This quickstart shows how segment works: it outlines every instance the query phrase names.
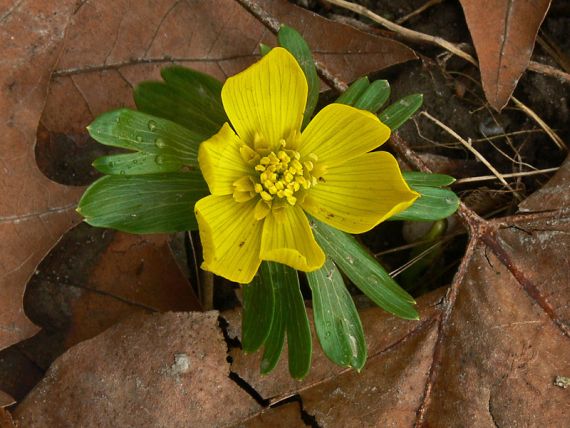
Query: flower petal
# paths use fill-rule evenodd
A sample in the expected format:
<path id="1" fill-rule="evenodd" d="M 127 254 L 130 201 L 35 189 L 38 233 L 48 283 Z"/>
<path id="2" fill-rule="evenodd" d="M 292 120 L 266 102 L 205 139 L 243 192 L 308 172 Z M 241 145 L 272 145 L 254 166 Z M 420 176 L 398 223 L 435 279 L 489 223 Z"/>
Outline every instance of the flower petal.
<path id="1" fill-rule="evenodd" d="M 198 222 L 203 249 L 204 261 L 202 268 L 235 282 L 242 283 L 249 283 L 253 278 L 261 262 L 259 255 L 263 223 L 255 219 L 253 214 L 257 200 L 241 203 L 236 203 L 231 196 L 214 196 L 210 195 L 200 200 L 195 204 L 195 211 Z"/>
<path id="2" fill-rule="evenodd" d="M 307 99 L 308 85 L 302 70 L 294 58 L 287 50 L 278 47 L 273 49 L 258 62 L 254 64 L 244 71 L 227 79 L 222 90 L 222 101 L 226 112 L 234 128 L 242 141 L 252 145 L 256 135 L 272 147 L 276 147 L 280 139 L 288 137 L 292 133 L 300 130 Z"/>
<path id="3" fill-rule="evenodd" d="M 307 218 L 302 209 L 297 206 L 283 208 L 284 212 L 278 218 L 273 212 L 266 217 L 261 242 L 261 258 L 264 260 L 276 261 L 290 266 L 296 269 L 304 271 L 312 271 L 320 268 L 324 264 L 325 258 L 325 254 L 316 242 L 313 235 Z"/>
<path id="4" fill-rule="evenodd" d="M 315 187 L 310 190 L 302 205 L 305 210 L 318 219 L 338 229 L 351 233 L 363 233 L 395 214 L 402 211 L 411 205 L 419 195 L 411 189 L 403 178 L 396 160 L 392 155 L 386 152 L 373 152 L 362 155 L 343 164 L 328 168 L 323 182 L 319 182 Z"/>
<path id="5" fill-rule="evenodd" d="M 198 156 L 199 165 L 210 191 L 213 195 L 225 195 L 232 194 L 234 190 L 232 184 L 239 179 L 251 173 L 253 169 L 243 160 L 239 149 L 242 144 L 238 137 L 226 122 L 217 134 L 200 144 Z"/>
<path id="6" fill-rule="evenodd" d="M 316 115 L 303 132 L 298 149 L 303 157 L 313 153 L 317 155 L 319 164 L 323 162 L 327 166 L 339 164 L 363 154 L 383 144 L 390 137 L 390 129 L 385 125 L 372 113 L 342 104 L 333 103 L 325 107 Z"/>

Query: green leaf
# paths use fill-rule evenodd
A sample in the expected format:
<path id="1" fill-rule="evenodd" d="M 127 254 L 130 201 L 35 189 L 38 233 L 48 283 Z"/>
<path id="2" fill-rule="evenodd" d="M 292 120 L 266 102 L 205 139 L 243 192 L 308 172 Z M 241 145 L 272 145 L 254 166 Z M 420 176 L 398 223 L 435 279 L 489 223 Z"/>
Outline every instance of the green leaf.
<path id="1" fill-rule="evenodd" d="M 196 202 L 209 194 L 208 188 L 199 171 L 192 171 L 187 173 L 176 173 L 133 176 L 123 175 L 111 175 L 100 178 L 89 187 L 82 196 L 77 211 L 84 217 L 86 222 L 93 226 L 112 228 L 131 233 L 162 233 L 193 230 L 198 229 L 193 209 Z"/>
<path id="2" fill-rule="evenodd" d="M 223 108 L 221 97 L 222 83 L 210 76 L 193 70 L 178 66 L 163 68 L 161 73 L 165 83 L 150 81 L 139 84 L 134 91 L 134 98 L 138 109 L 152 115 L 170 120 L 192 131 L 199 136 L 199 140 L 202 141 L 214 135 L 228 119 Z"/>
<path id="3" fill-rule="evenodd" d="M 140 175 L 175 172 L 181 171 L 185 166 L 181 161 L 179 157 L 170 155 L 158 155 L 142 152 L 132 153 L 106 156 L 98 158 L 92 164 L 97 170 L 105 174 L 112 175 Z M 189 170 L 194 167 L 187 167 Z"/>
<path id="4" fill-rule="evenodd" d="M 390 95 L 390 86 L 387 80 L 376 80 L 370 84 L 366 90 L 359 96 L 353 106 L 365 110 L 375 113 L 381 108 L 388 99 Z"/>
<path id="5" fill-rule="evenodd" d="M 270 283 L 274 289 L 275 304 L 273 317 L 269 332 L 264 344 L 264 350 L 260 366 L 260 372 L 263 374 L 268 374 L 274 369 L 278 362 L 284 346 L 286 327 L 282 290 L 283 284 L 279 281 L 274 281 Z M 282 268 L 278 268 L 268 265 L 272 262 L 262 262 L 260 270 L 262 279 L 265 281 L 274 273 L 276 280 L 278 275 L 277 270 Z"/>
<path id="6" fill-rule="evenodd" d="M 297 31 L 290 27 L 282 25 L 278 33 L 278 38 L 279 44 L 290 52 L 296 59 L 304 73 L 308 83 L 308 95 L 306 108 L 304 114 L 303 127 L 309 123 L 317 103 L 320 89 L 320 81 L 317 74 L 312 54 L 308 45 L 302 36 Z"/>
<path id="7" fill-rule="evenodd" d="M 433 221 L 443 219 L 455 213 L 459 205 L 460 200 L 454 192 L 448 189 L 443 189 L 434 187 L 416 186 L 410 186 L 422 196 L 416 200 L 413 205 L 408 208 L 404 211 L 393 216 L 388 220 L 426 221 Z"/>
<path id="8" fill-rule="evenodd" d="M 336 101 L 336 103 L 339 103 L 354 106 L 359 98 L 366 90 L 370 85 L 369 79 L 365 76 L 360 78 L 351 84 L 346 91 L 341 94 Z"/>
<path id="9" fill-rule="evenodd" d="M 375 303 L 387 311 L 402 318 L 409 319 L 418 319 L 418 314 L 414 306 L 416 301 L 394 281 L 382 267 L 352 236 L 311 218 L 312 226 L 315 237 L 325 252 L 359 289 Z"/>
<path id="10" fill-rule="evenodd" d="M 261 56 L 264 56 L 271 51 L 272 48 L 269 46 L 263 43 L 260 43 L 259 45 L 259 49 Z"/>
<path id="11" fill-rule="evenodd" d="M 285 265 L 273 262 L 264 261 L 261 265 L 260 274 L 262 280 L 270 283 L 274 290 L 275 300 L 275 309 L 270 331 L 265 342 L 265 347 L 261 365 L 261 373 L 266 374 L 273 370 L 278 361 L 283 348 L 285 333 L 287 331 L 289 372 L 293 378 L 302 379 L 307 375 L 310 369 L 312 353 L 312 339 L 307 315 L 296 270 Z"/>
<path id="12" fill-rule="evenodd" d="M 350 367 L 360 370 L 364 366 L 367 356 L 367 349 L 361 321 L 351 296 L 345 286 L 341 275 L 335 264 L 328 257 L 323 267 L 316 271 L 307 273 L 308 282 L 312 291 L 315 328 L 322 348 L 326 356 L 337 364 L 343 366 Z"/>
<path id="13" fill-rule="evenodd" d="M 101 144 L 136 151 L 140 153 L 134 153 L 106 156 L 95 161 L 93 165 L 100 171 L 107 174 L 125 174 L 129 175 L 148 174 L 179 171 L 185 166 L 189 168 L 198 168 L 197 154 L 200 136 L 173 122 L 129 109 L 121 109 L 105 113 L 93 121 L 88 127 L 89 134 Z"/>
<path id="14" fill-rule="evenodd" d="M 287 266 L 282 265 L 283 274 L 281 301 L 283 305 L 282 312 L 284 314 L 287 334 L 289 371 L 292 377 L 296 379 L 302 379 L 308 374 L 311 365 L 312 351 L 312 338 L 309 323 L 303 298 L 300 290 L 300 286 L 297 271 Z"/>
<path id="15" fill-rule="evenodd" d="M 270 330 L 265 341 L 265 345 L 261 363 L 261 374 L 267 374 L 273 370 L 278 362 L 284 345 L 285 338 L 285 334 L 287 327 L 286 315 L 287 307 L 285 303 L 284 287 L 288 285 L 287 281 L 290 276 L 296 275 L 296 272 L 287 266 L 272 262 L 263 261 L 260 267 L 259 274 L 262 281 L 270 285 L 273 289 L 275 306 Z M 298 278 L 294 278 L 294 282 L 298 282 Z"/>
<path id="16" fill-rule="evenodd" d="M 263 345 L 269 335 L 275 310 L 275 295 L 272 280 L 259 273 L 250 284 L 243 285 L 243 303 L 242 326 L 242 347 L 245 352 L 253 353 Z"/>
<path id="17" fill-rule="evenodd" d="M 388 106 L 385 110 L 378 115 L 379 119 L 389 127 L 393 131 L 397 129 L 409 119 L 421 106 L 423 102 L 423 94 L 413 94 L 405 97 Z"/>
<path id="18" fill-rule="evenodd" d="M 403 171 L 402 174 L 408 185 L 413 186 L 438 187 L 442 187 L 451 185 L 455 182 L 455 178 L 447 175 L 420 172 L 412 171 Z"/>

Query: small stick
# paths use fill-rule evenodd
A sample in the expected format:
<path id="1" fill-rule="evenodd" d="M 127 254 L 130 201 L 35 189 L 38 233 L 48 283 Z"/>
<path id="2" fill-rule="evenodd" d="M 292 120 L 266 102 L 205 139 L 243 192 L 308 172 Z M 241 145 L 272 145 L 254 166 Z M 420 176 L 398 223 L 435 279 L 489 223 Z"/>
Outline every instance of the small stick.
<path id="1" fill-rule="evenodd" d="M 423 110 L 420 114 L 426 117 L 455 138 L 460 142 L 494 174 L 498 178 L 501 183 L 515 194 L 516 192 L 508 183 L 503 177 L 501 173 L 478 151 L 473 147 L 473 145 L 464 139 L 452 129 L 428 113 Z"/>
<path id="2" fill-rule="evenodd" d="M 429 0 L 420 7 L 414 11 L 396 20 L 396 23 L 401 25 L 413 17 L 418 15 L 422 13 L 426 10 L 433 6 L 437 5 L 443 2 L 443 0 Z"/>
<path id="3" fill-rule="evenodd" d="M 429 35 L 409 29 L 394 23 L 376 14 L 363 6 L 343 0 L 325 0 L 332 4 L 346 9 L 366 17 L 407 39 L 414 41 L 419 41 L 437 45 L 457 56 L 462 58 L 478 68 L 478 62 L 474 57 L 465 52 L 456 45 L 442 38 Z M 540 125 L 561 150 L 567 150 L 566 145 L 556 133 L 537 115 L 528 107 L 518 100 L 513 95 L 511 98 L 515 104 Z M 552 71 L 556 70 L 555 77 L 565 79 L 570 83 L 570 74 L 564 72 L 553 67 L 548 66 L 531 61 L 527 69 L 534 71 L 538 71 L 544 74 L 550 73 L 552 75 Z"/>
<path id="4" fill-rule="evenodd" d="M 201 288 L 200 293 L 200 297 L 203 311 L 208 311 L 214 308 L 213 302 L 214 288 L 214 275 L 210 272 L 202 270 L 200 275 L 201 277 L 200 284 Z"/>
<path id="5" fill-rule="evenodd" d="M 539 126 L 543 128 L 544 130 L 555 143 L 561 150 L 567 151 L 568 149 L 566 145 L 562 139 L 556 134 L 552 128 L 548 125 L 532 110 L 515 97 L 511 95 L 511 98 L 517 107 L 518 107 L 523 111 L 536 122 Z"/>
<path id="6" fill-rule="evenodd" d="M 415 41 L 419 41 L 431 44 L 435 44 L 473 64 L 473 65 L 477 66 L 477 62 L 474 57 L 463 51 L 456 45 L 442 38 L 415 31 L 396 24 L 376 14 L 363 6 L 343 0 L 326 0 L 327 2 L 351 11 L 366 17 L 409 40 Z"/>
<path id="7" fill-rule="evenodd" d="M 462 50 L 459 46 L 440 37 L 430 35 L 412 30 L 392 22 L 381 16 L 376 14 L 363 6 L 343 0 L 326 0 L 327 2 L 351 11 L 366 17 L 390 30 L 411 41 L 420 42 L 437 45 L 472 64 L 478 68 L 478 62 L 474 57 Z M 567 73 L 557 68 L 534 61 L 530 61 L 527 69 L 536 72 L 565 80 L 570 83 L 570 73 Z"/>
<path id="8" fill-rule="evenodd" d="M 557 171 L 560 167 L 556 167 L 550 168 L 540 170 L 523 172 L 503 174 L 501 175 L 505 178 L 520 177 L 536 175 L 549 173 Z M 471 177 L 455 180 L 454 184 L 458 184 L 474 182 L 483 181 L 494 180 L 498 178 L 492 174 L 487 176 L 483 176 Z"/>
<path id="9" fill-rule="evenodd" d="M 570 73 L 568 73 L 555 67 L 537 62 L 531 60 L 529 63 L 528 70 L 538 73 L 561 79 L 567 81 L 565 82 L 570 82 Z"/>

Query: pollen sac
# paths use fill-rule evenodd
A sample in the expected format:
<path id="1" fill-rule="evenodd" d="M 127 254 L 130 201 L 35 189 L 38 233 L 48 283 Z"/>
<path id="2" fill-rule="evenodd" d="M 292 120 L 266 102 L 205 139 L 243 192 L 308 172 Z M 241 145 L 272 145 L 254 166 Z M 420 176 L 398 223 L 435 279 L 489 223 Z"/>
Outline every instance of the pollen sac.
<path id="1" fill-rule="evenodd" d="M 285 149 L 286 144 L 281 144 L 282 150 L 275 152 L 273 151 L 266 155 L 260 158 L 258 163 L 254 168 L 259 175 L 259 182 L 254 185 L 254 190 L 265 202 L 270 203 L 282 200 L 290 205 L 294 205 L 298 202 L 299 193 L 310 188 L 314 181 L 310 173 L 313 168 L 314 157 L 309 158 L 303 162 L 300 155 L 297 151 Z"/>

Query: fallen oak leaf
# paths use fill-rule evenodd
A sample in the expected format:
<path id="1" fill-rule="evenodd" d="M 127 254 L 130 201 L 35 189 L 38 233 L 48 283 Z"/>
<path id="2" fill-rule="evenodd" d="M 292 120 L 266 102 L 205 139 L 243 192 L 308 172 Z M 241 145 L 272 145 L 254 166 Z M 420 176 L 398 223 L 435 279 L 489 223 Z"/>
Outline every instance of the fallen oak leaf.
<path id="1" fill-rule="evenodd" d="M 171 256 L 169 248 L 170 236 L 163 234 L 144 236 L 93 228 L 85 224 L 80 224 L 66 234 L 59 243 L 38 266 L 38 270 L 28 285 L 25 297 L 25 308 L 31 319 L 45 330 L 22 345 L 18 345 L 37 366 L 47 369 L 54 359 L 75 344 L 93 337 L 125 318 L 138 313 L 147 314 L 156 312 L 200 310 L 200 305 L 188 281 Z"/>
<path id="2" fill-rule="evenodd" d="M 13 420 L 10 414 L 6 409 L 0 408 L 0 425 L 4 428 L 12 428 L 14 427 Z"/>
<path id="3" fill-rule="evenodd" d="M 0 130 L 2 134 L 0 162 L 0 187 L 2 194 L 0 208 L 0 350 L 32 335 L 39 330 L 25 316 L 22 305 L 25 285 L 42 258 L 63 233 L 80 220 L 74 211 L 75 203 L 82 189 L 61 186 L 47 179 L 36 167 L 34 155 L 35 134 L 44 103 L 50 75 L 59 55 L 66 26 L 77 1 L 65 0 L 57 2 L 37 2 L 25 1 L 17 2 L 3 14 L 0 23 L 0 43 L 3 47 L 3 60 L 0 66 Z"/>
<path id="4" fill-rule="evenodd" d="M 259 376 L 259 355 L 246 356 L 234 348 L 232 369 L 264 399 L 275 406 L 297 394 L 304 410 L 320 426 L 340 425 L 405 426 L 539 426 L 558 426 L 567 404 L 566 392 L 554 385 L 556 377 L 570 372 L 568 327 L 570 323 L 570 259 L 570 160 L 556 176 L 544 187 L 520 206 L 526 211 L 540 207 L 548 211 L 537 214 L 526 214 L 485 223 L 472 241 L 452 286 L 428 303 L 425 297 L 418 301 L 421 312 L 421 324 L 404 323 L 386 315 L 364 311 L 362 317 L 369 347 L 368 363 L 360 374 L 350 370 L 326 366 L 317 352 L 311 374 L 301 383 L 288 382 L 285 362 L 281 361 L 273 378 Z M 263 418 L 267 421 L 272 410 L 266 408 Z M 239 332 L 234 325 L 229 331 Z"/>
<path id="5" fill-rule="evenodd" d="M 528 66 L 539 28 L 550 6 L 550 0 L 531 1 L 527 0 L 460 0 L 467 22 L 468 27 L 477 53 L 483 88 L 487 99 L 491 106 L 499 111 L 507 104 L 522 74 Z"/>
<path id="6" fill-rule="evenodd" d="M 143 80 L 158 79 L 160 68 L 173 63 L 187 66 L 223 79 L 242 70 L 259 58 L 258 47 L 260 42 L 275 45 L 275 38 L 235 0 L 221 0 L 213 4 L 205 0 L 182 2 L 171 0 L 162 2 L 158 5 L 142 3 L 133 11 L 127 1 L 86 1 L 69 26 L 64 50 L 53 76 L 46 107 L 41 122 L 50 133 L 80 132 L 98 115 L 113 108 L 134 106 L 131 97 L 132 87 Z M 411 49 L 393 40 L 364 33 L 346 25 L 333 22 L 282 0 L 264 2 L 283 22 L 299 28 L 313 49 L 316 57 L 331 64 L 344 79 L 353 80 L 368 73 L 417 58 Z M 148 18 L 145 26 L 140 25 L 140 17 Z M 106 22 L 105 27 L 101 30 L 100 22 Z"/>
<path id="7" fill-rule="evenodd" d="M 226 344 L 218 324 L 218 313 L 213 311 L 204 313 L 172 313 L 134 316 L 92 339 L 82 342 L 69 350 L 54 363 L 43 380 L 14 411 L 14 421 L 25 427 L 66 426 L 95 426 L 104 427 L 127 426 L 147 427 L 164 426 L 194 426 L 198 427 L 225 426 L 249 416 L 260 408 L 256 401 L 229 378 L 229 366 L 226 360 Z"/>

